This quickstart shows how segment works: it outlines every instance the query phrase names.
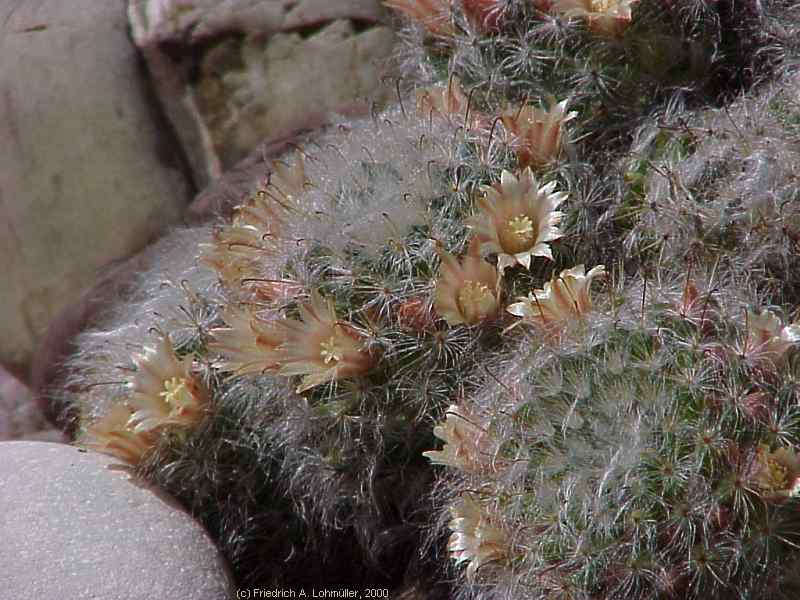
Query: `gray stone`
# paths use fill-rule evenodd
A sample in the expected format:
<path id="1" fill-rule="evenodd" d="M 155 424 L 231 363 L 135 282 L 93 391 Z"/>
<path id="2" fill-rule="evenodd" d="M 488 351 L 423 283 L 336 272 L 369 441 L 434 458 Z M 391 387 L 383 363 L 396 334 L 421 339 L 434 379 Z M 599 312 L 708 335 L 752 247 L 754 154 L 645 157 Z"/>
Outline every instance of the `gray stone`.
<path id="1" fill-rule="evenodd" d="M 62 433 L 53 429 L 43 416 L 37 404 L 34 392 L 0 366 L 0 441 L 19 439 L 38 439 L 42 441 L 48 441 L 61 442 L 65 441 Z"/>
<path id="2" fill-rule="evenodd" d="M 170 143 L 148 97 L 139 57 L 127 34 L 126 0 L 37 0 L 26 2 L 5 2 L 0 9 L 0 115 L 0 255 L 4 256 L 3 282 L 0 286 L 0 362 L 25 368 L 52 315 L 77 298 L 103 267 L 140 249 L 168 224 L 178 221 L 191 193 L 184 170 L 179 167 L 180 151 Z"/>
<path id="3" fill-rule="evenodd" d="M 380 86 L 386 72 L 383 66 L 394 46 L 394 33 L 378 23 L 384 13 L 379 0 L 201 0 L 190 4 L 179 0 L 132 0 L 129 7 L 132 35 L 147 62 L 158 96 L 184 147 L 196 181 L 203 187 L 243 159 L 262 143 L 269 144 L 303 130 L 321 126 L 331 112 L 366 111 L 372 100 L 383 103 L 394 93 L 391 86 Z"/>
<path id="4" fill-rule="evenodd" d="M 67 445 L 36 442 L 2 442 L 0 447 L 0 560 L 3 575 L 0 597 L 12 599 L 30 598 L 83 600 L 146 600 L 176 598 L 184 600 L 222 600 L 230 597 L 232 588 L 226 568 L 213 544 L 200 526 L 171 499 L 148 489 L 115 465 L 115 459 L 77 449 Z"/>

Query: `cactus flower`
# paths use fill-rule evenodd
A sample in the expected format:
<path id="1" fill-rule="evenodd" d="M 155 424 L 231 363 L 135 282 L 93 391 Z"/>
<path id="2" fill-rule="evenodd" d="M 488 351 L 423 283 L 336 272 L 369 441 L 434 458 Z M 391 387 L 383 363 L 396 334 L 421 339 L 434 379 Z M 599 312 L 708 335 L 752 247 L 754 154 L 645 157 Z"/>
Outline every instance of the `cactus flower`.
<path id="1" fill-rule="evenodd" d="M 273 291 L 264 278 L 265 271 L 279 247 L 285 227 L 288 213 L 295 205 L 297 196 L 303 192 L 306 185 L 305 168 L 302 155 L 298 153 L 295 161 L 291 166 L 275 160 L 272 164 L 273 170 L 266 186 L 258 191 L 249 201 L 236 208 L 231 224 L 216 232 L 214 242 L 200 245 L 201 250 L 200 261 L 215 270 L 224 286 L 230 290 L 238 290 L 243 281 L 252 280 L 249 284 L 263 301 L 270 299 Z"/>
<path id="2" fill-rule="evenodd" d="M 309 301 L 299 306 L 301 320 L 285 319 L 277 323 L 284 337 L 284 343 L 280 346 L 279 367 L 279 374 L 287 376 L 304 375 L 303 379 L 296 391 L 300 393 L 326 382 L 362 375 L 369 371 L 375 363 L 374 357 L 362 350 L 358 335 L 352 325 L 338 320 L 332 298 L 324 298 L 314 290 Z"/>
<path id="3" fill-rule="evenodd" d="M 479 323 L 496 312 L 498 307 L 498 273 L 494 266 L 482 259 L 480 255 L 479 244 L 474 238 L 467 253 L 460 264 L 456 258 L 445 252 L 440 252 L 441 263 L 439 280 L 436 287 L 434 309 L 451 325 L 464 324 L 471 325 Z"/>
<path id="4" fill-rule="evenodd" d="M 604 265 L 595 266 L 587 274 L 583 265 L 579 265 L 570 269 L 565 270 L 545 284 L 544 289 L 534 290 L 526 297 L 518 298 L 519 302 L 510 305 L 507 309 L 509 313 L 531 322 L 542 325 L 553 323 L 565 323 L 572 320 L 585 318 L 592 311 L 592 303 L 590 293 L 591 281 L 597 277 L 605 274 Z"/>
<path id="5" fill-rule="evenodd" d="M 747 337 L 743 354 L 751 357 L 757 356 L 775 360 L 781 359 L 791 346 L 800 342 L 800 324 L 793 324 L 784 326 L 780 318 L 770 311 L 766 310 L 758 314 L 748 310 Z"/>
<path id="6" fill-rule="evenodd" d="M 467 567 L 467 577 L 472 580 L 480 568 L 489 563 L 501 561 L 507 556 L 508 540 L 505 532 L 492 523 L 479 504 L 468 496 L 462 498 L 451 510 L 452 519 L 449 523 L 449 527 L 453 532 L 449 538 L 448 549 L 456 564 L 469 563 Z"/>
<path id="7" fill-rule="evenodd" d="M 489 125 L 487 117 L 479 112 L 473 107 L 469 107 L 469 98 L 464 92 L 458 77 L 452 76 L 446 85 L 439 85 L 421 88 L 416 91 L 416 107 L 418 116 L 426 119 L 435 114 L 449 121 L 483 133 L 488 133 Z"/>
<path id="8" fill-rule="evenodd" d="M 125 405 L 119 404 L 112 408 L 110 412 L 89 426 L 80 445 L 104 454 L 110 455 L 134 466 L 138 465 L 146 453 L 154 446 L 156 439 L 152 432 L 142 431 L 135 431 L 129 424 L 133 411 Z"/>
<path id="9" fill-rule="evenodd" d="M 754 477 L 754 483 L 761 496 L 766 500 L 775 503 L 782 503 L 789 499 L 800 496 L 800 459 L 793 449 L 782 447 L 770 453 L 768 445 L 761 445 L 756 454 L 756 463 Z"/>
<path id="10" fill-rule="evenodd" d="M 129 385 L 132 393 L 128 403 L 133 412 L 128 423 L 133 427 L 135 432 L 152 431 L 164 426 L 190 426 L 196 424 L 204 416 L 208 399 L 207 392 L 192 373 L 192 357 L 178 359 L 168 336 L 163 334 L 154 348 L 145 348 L 145 352 L 133 356 L 137 371 Z"/>
<path id="11" fill-rule="evenodd" d="M 517 107 L 509 106 L 500 117 L 507 135 L 507 142 L 513 149 L 517 156 L 520 168 L 531 167 L 535 169 L 541 169 L 553 163 L 562 155 L 564 147 L 564 125 L 577 116 L 577 112 L 566 112 L 567 100 L 551 105 L 550 110 L 544 110 L 528 105 Z"/>
<path id="12" fill-rule="evenodd" d="M 222 370 L 234 372 L 238 375 L 262 373 L 275 370 L 279 367 L 278 358 L 280 354 L 278 349 L 285 339 L 283 333 L 276 324 L 276 320 L 266 321 L 245 310 L 229 307 L 223 316 L 227 327 L 211 329 L 212 340 L 208 346 L 222 355 L 222 359 L 218 365 Z"/>
<path id="13" fill-rule="evenodd" d="M 635 0 L 552 0 L 551 10 L 568 18 L 580 18 L 585 20 L 590 30 L 599 35 L 610 37 L 620 37 L 631 22 L 631 7 Z"/>
<path id="14" fill-rule="evenodd" d="M 555 181 L 539 187 L 530 168 L 526 168 L 518 178 L 505 169 L 501 175 L 501 182 L 492 187 L 482 186 L 484 196 L 478 199 L 479 214 L 468 219 L 467 224 L 474 230 L 483 253 L 498 253 L 498 269 L 502 272 L 505 268 L 519 264 L 529 269 L 532 256 L 539 256 L 552 260 L 552 254 L 548 242 L 560 238 L 562 234 L 557 227 L 563 215 L 555 210 L 567 196 L 565 192 L 554 192 Z"/>
<path id="15" fill-rule="evenodd" d="M 434 435 L 446 443 L 440 452 L 434 450 L 423 452 L 423 456 L 427 457 L 433 464 L 444 465 L 468 472 L 478 470 L 488 462 L 487 434 L 483 429 L 474 423 L 473 417 L 456 405 L 451 405 L 447 411 L 445 421 L 434 427 Z"/>

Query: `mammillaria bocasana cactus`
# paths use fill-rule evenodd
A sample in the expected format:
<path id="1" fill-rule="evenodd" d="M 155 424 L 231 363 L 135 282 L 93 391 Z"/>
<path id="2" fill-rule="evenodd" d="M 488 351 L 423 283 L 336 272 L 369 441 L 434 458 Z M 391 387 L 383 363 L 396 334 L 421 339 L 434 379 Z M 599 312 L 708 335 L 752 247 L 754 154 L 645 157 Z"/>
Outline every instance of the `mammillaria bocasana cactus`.
<path id="1" fill-rule="evenodd" d="M 738 30 L 748 41 L 731 46 L 726 9 L 692 1 L 578 2 L 393 0 L 385 3 L 406 19 L 397 106 L 305 139 L 247 194 L 229 222 L 173 233 L 135 294 L 81 341 L 70 378 L 86 445 L 114 455 L 180 499 L 214 534 L 241 584 L 360 583 L 411 589 L 420 580 L 462 596 L 533 598 L 791 597 L 799 534 L 800 442 L 796 308 L 800 301 L 796 260 L 785 251 L 798 241 L 798 102 L 791 6 L 768 4 Z M 760 107 L 768 116 L 750 117 L 749 107 Z"/>

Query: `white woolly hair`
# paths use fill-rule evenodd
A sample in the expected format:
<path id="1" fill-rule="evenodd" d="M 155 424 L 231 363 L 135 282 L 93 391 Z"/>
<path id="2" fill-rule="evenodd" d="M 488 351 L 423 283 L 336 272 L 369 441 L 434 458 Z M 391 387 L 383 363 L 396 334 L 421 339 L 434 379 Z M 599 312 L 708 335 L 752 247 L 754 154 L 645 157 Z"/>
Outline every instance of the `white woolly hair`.
<path id="1" fill-rule="evenodd" d="M 708 264 L 696 265 L 701 271 L 717 270 L 719 277 L 736 284 L 751 280 L 755 283 L 781 285 L 768 279 L 782 275 L 796 286 L 796 263 L 790 262 L 800 242 L 800 154 L 798 134 L 800 79 L 795 75 L 766 88 L 756 96 L 746 96 L 729 106 L 680 115 L 670 115 L 674 123 L 685 122 L 684 128 L 678 127 L 672 142 L 649 170 L 643 209 L 638 223 L 628 234 L 625 243 L 630 252 L 635 249 L 644 232 L 648 232 L 654 244 L 660 244 L 660 262 L 671 264 L 705 255 Z M 634 151 L 639 154 L 654 140 L 655 129 L 650 127 L 647 132 L 642 131 Z M 697 146 L 687 154 L 677 148 L 691 138 Z M 723 252 L 728 258 L 715 268 L 711 262 Z"/>
<path id="2" fill-rule="evenodd" d="M 303 218 L 293 223 L 298 238 L 315 241 L 335 251 L 343 251 L 347 245 L 354 245 L 372 257 L 390 240 L 405 237 L 412 226 L 426 224 L 429 220 L 425 206 L 433 198 L 443 193 L 443 183 L 436 173 L 455 166 L 450 150 L 453 131 L 438 119 L 427 121 L 407 116 L 404 110 L 415 110 L 406 99 L 407 108 L 395 107 L 374 118 L 346 121 L 304 146 L 306 177 L 311 182 L 301 201 Z"/>

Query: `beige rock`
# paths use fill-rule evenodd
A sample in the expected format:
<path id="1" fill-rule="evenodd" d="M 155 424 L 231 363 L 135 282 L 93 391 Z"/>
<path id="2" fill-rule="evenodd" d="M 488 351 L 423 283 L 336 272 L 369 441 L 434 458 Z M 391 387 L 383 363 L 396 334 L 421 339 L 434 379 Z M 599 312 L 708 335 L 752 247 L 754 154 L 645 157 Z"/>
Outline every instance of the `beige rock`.
<path id="1" fill-rule="evenodd" d="M 179 153 L 168 145 L 148 99 L 136 51 L 127 34 L 125 0 L 38 0 L 34 2 L 10 2 L 0 13 L 0 115 L 0 255 L 4 256 L 0 292 L 0 362 L 25 367 L 29 362 L 34 348 L 52 315 L 78 297 L 103 267 L 141 248 L 168 224 L 178 220 L 191 192 L 178 165 Z"/>
<path id="2" fill-rule="evenodd" d="M 129 10 L 134 37 L 138 43 L 148 45 L 153 42 L 162 43 L 176 40 L 180 34 L 192 44 L 226 31 L 235 31 L 245 34 L 262 34 L 303 27 L 312 24 L 344 18 L 368 22 L 377 22 L 384 14 L 380 0 L 196 0 L 189 2 L 182 0 L 131 0 Z"/>
<path id="3" fill-rule="evenodd" d="M 383 12 L 380 0 L 276 0 L 256 2 L 249 0 L 203 0 L 189 4 L 178 0 L 132 0 L 129 11 L 133 36 L 146 59 L 160 100 L 185 149 L 196 181 L 202 188 L 250 153 L 261 143 L 269 143 L 302 130 L 321 126 L 331 112 L 366 110 L 372 100 L 382 103 L 393 93 L 390 86 L 381 86 L 385 63 L 394 45 L 394 33 L 377 23 Z"/>
<path id="4" fill-rule="evenodd" d="M 143 600 L 175 598 L 190 600 L 226 600 L 232 596 L 232 587 L 226 565 L 203 528 L 172 499 L 132 479 L 113 458 L 84 451 L 68 445 L 37 442 L 0 442 L 0 562 L 2 569 L 2 587 L 0 597 L 11 599 L 33 598 L 81 600 Z"/>
<path id="5" fill-rule="evenodd" d="M 21 439 L 36 439 L 44 441 L 65 441 L 64 435 L 60 432 L 55 430 L 47 423 L 38 406 L 33 392 L 0 366 L 0 442 L 8 440 Z"/>

